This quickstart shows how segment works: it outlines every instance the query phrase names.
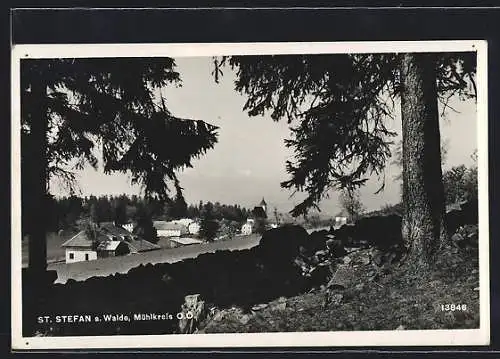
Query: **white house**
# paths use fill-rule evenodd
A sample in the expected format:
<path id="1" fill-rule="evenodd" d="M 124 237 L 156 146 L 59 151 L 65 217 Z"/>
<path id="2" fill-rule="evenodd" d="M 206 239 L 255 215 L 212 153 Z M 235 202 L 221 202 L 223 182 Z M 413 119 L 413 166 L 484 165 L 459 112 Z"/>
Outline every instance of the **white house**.
<path id="1" fill-rule="evenodd" d="M 187 227 L 181 224 L 177 223 L 162 221 L 155 221 L 153 225 L 157 231 L 158 238 L 159 237 L 179 237 L 188 233 L 188 231 Z"/>
<path id="2" fill-rule="evenodd" d="M 134 224 L 130 222 L 128 223 L 122 224 L 121 227 L 125 229 L 129 232 L 132 233 L 134 229 Z"/>
<path id="3" fill-rule="evenodd" d="M 65 255 L 66 263 L 70 263 L 93 260 L 97 259 L 97 249 L 94 245 L 92 241 L 88 239 L 84 231 L 80 231 L 80 232 L 62 244 L 65 249 Z"/>
<path id="4" fill-rule="evenodd" d="M 200 229 L 200 224 L 198 223 L 193 221 L 187 226 L 189 234 L 195 235 L 199 233 Z"/>
<path id="5" fill-rule="evenodd" d="M 335 218 L 335 226 L 338 227 L 339 227 L 346 224 L 347 222 L 347 217 L 343 216 L 338 216 L 336 217 Z"/>
<path id="6" fill-rule="evenodd" d="M 95 260 L 99 258 L 124 255 L 131 253 L 138 253 L 160 249 L 159 246 L 130 233 L 123 228 L 107 223 L 100 226 L 97 230 L 97 239 L 93 241 L 89 239 L 85 231 L 81 231 L 61 245 L 65 250 L 65 255 L 66 263 L 71 263 L 85 261 Z"/>
<path id="7" fill-rule="evenodd" d="M 244 224 L 241 229 L 241 234 L 246 235 L 250 235 L 252 233 L 253 227 L 253 221 L 246 221 L 248 222 Z"/>
<path id="8" fill-rule="evenodd" d="M 183 219 L 172 220 L 171 223 L 179 224 L 184 226 L 187 227 L 193 222 L 194 222 L 194 220 L 190 218 L 181 218 Z"/>

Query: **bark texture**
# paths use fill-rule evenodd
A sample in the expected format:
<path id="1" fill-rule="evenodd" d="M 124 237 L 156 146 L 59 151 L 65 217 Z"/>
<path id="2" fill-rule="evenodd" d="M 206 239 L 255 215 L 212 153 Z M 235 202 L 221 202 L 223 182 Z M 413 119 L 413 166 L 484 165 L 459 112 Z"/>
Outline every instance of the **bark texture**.
<path id="1" fill-rule="evenodd" d="M 410 266 L 417 272 L 428 269 L 434 261 L 434 257 L 444 236 L 444 190 L 442 179 L 439 121 L 437 102 L 436 78 L 434 56 L 430 54 L 402 54 L 400 63 L 403 149 L 403 202 L 405 209 L 403 219 L 402 233 L 406 248 Z"/>
<path id="2" fill-rule="evenodd" d="M 29 175 L 22 178 L 30 186 L 29 194 L 32 198 L 28 199 L 30 204 L 27 208 L 29 212 L 26 218 L 29 237 L 29 270 L 34 274 L 44 274 L 47 266 L 46 229 L 46 214 L 44 208 L 46 208 L 47 188 L 47 136 L 48 124 L 46 95 L 47 97 L 47 88 L 41 75 L 38 81 L 33 81 L 31 91 L 33 100 L 32 105 L 28 111 L 30 118 L 30 152 L 21 155 L 30 158 L 29 162 L 30 166 Z"/>

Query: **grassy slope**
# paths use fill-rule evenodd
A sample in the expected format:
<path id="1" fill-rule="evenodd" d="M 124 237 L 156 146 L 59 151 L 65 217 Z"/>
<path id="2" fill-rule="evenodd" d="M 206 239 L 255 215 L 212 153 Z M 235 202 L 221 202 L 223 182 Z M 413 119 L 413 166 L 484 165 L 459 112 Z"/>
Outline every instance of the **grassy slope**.
<path id="1" fill-rule="evenodd" d="M 479 328 L 479 279 L 477 257 L 455 253 L 450 253 L 438 258 L 435 269 L 427 279 L 407 279 L 404 266 L 393 266 L 387 271 L 380 271 L 375 275 L 373 264 L 354 264 L 350 266 L 349 277 L 344 283 L 346 290 L 330 290 L 329 297 L 342 297 L 340 303 L 326 302 L 327 290 L 323 288 L 313 292 L 287 299 L 283 298 L 270 303 L 266 308 L 253 314 L 244 314 L 237 308 L 222 311 L 210 320 L 202 332 L 208 333 L 237 332 L 316 331 L 354 330 L 433 329 Z M 467 304 L 467 311 L 444 312 L 441 308 L 441 304 Z"/>

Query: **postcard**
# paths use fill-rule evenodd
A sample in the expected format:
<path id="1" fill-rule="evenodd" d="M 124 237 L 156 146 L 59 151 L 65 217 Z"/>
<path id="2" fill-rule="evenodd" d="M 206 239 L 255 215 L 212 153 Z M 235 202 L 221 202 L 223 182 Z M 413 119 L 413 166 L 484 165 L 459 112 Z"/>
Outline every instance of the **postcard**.
<path id="1" fill-rule="evenodd" d="M 265 43 L 105 44 L 14 45 L 12 49 L 12 246 L 12 345 L 14 350 L 63 349 L 329 347 L 488 345 L 489 339 L 488 123 L 487 104 L 487 45 L 486 41 L 448 41 Z"/>

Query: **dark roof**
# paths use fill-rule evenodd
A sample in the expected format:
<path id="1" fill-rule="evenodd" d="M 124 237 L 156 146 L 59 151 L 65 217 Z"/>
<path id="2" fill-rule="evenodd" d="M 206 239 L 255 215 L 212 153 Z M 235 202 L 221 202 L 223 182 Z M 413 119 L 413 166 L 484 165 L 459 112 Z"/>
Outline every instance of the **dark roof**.
<path id="1" fill-rule="evenodd" d="M 128 231 L 125 229 L 119 226 L 115 226 L 114 224 L 110 223 L 102 223 L 100 227 L 100 230 L 104 233 L 116 236 L 131 236 L 132 234 Z"/>
<path id="2" fill-rule="evenodd" d="M 264 199 L 263 197 L 261 203 L 260 201 L 260 206 L 267 206 L 267 204 Z"/>
<path id="3" fill-rule="evenodd" d="M 253 209 L 252 213 L 255 218 L 267 218 L 267 214 L 266 213 L 262 207 L 258 206 Z"/>
<path id="4" fill-rule="evenodd" d="M 171 222 L 163 221 L 155 221 L 154 220 L 153 225 L 157 230 L 178 230 L 185 231 L 187 230 L 187 226 L 183 225 L 183 224 Z"/>
<path id="5" fill-rule="evenodd" d="M 129 241 L 125 241 L 125 243 L 129 246 L 130 252 L 134 253 L 135 252 L 142 252 L 161 249 L 161 247 L 146 240 L 142 239 L 137 239 L 135 240 Z"/>
<path id="6" fill-rule="evenodd" d="M 98 239 L 98 250 L 113 250 L 117 248 L 119 244 L 117 243 L 125 243 L 129 248 L 131 253 L 135 253 L 161 249 L 161 247 L 137 236 L 120 227 L 115 226 L 110 223 L 105 223 L 100 226 L 99 231 L 100 231 Z M 62 247 L 71 247 L 92 248 L 92 242 L 86 235 L 85 231 L 80 231 L 78 234 L 62 244 Z M 113 236 L 119 240 L 110 240 L 108 236 Z M 123 236 L 125 240 L 121 240 Z"/>
<path id="7" fill-rule="evenodd" d="M 121 241 L 111 241 L 107 240 L 109 241 L 104 241 L 100 242 L 97 248 L 98 251 L 109 250 L 116 250 L 121 243 L 125 243 Z"/>

